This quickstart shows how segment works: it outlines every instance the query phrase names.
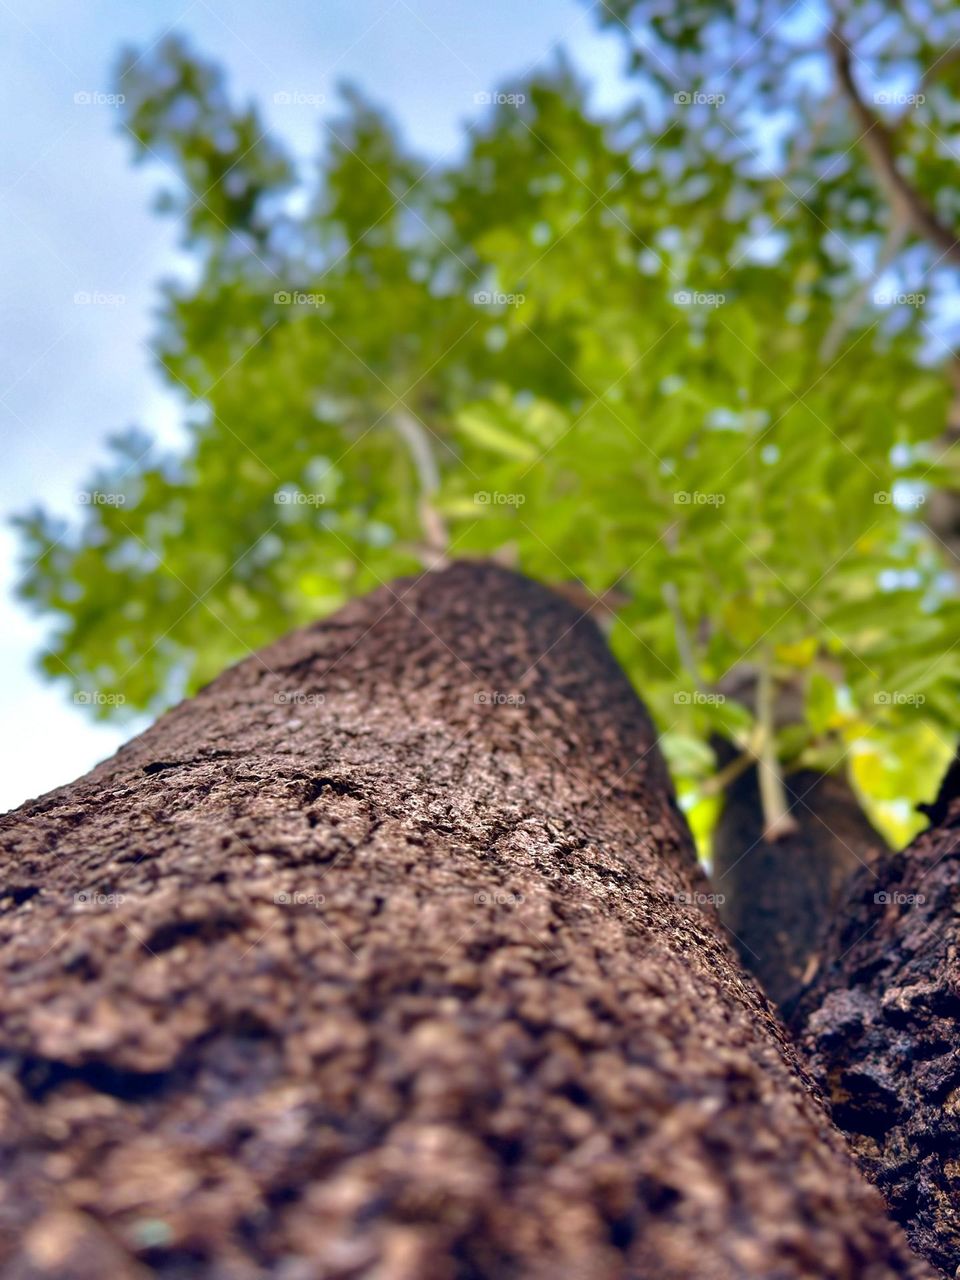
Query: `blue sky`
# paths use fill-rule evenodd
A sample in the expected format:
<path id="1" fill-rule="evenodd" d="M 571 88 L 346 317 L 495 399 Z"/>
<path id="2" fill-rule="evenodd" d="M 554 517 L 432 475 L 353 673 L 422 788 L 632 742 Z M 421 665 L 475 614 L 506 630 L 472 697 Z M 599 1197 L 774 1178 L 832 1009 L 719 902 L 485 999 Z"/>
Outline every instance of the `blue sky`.
<path id="1" fill-rule="evenodd" d="M 478 6 L 444 0 L 320 0 L 311 4 L 244 0 L 148 0 L 136 5 L 109 0 L 3 0 L 0 16 L 7 66 L 0 93 L 3 120 L 0 202 L 6 235 L 0 242 L 0 427 L 4 462 L 0 472 L 0 590 L 4 592 L 5 624 L 0 635 L 0 699 L 6 757 L 0 776 L 0 812 L 77 776 L 114 750 L 131 731 L 93 724 L 59 689 L 42 682 L 33 669 L 46 629 L 13 600 L 15 542 L 7 517 L 40 502 L 67 515 L 77 513 L 77 497 L 109 434 L 136 423 L 166 441 L 176 442 L 181 405 L 160 386 L 150 349 L 156 281 L 177 268 L 176 226 L 150 213 L 156 174 L 134 167 L 107 96 L 118 51 L 123 45 L 148 46 L 172 30 L 187 34 L 199 50 L 225 64 L 235 94 L 258 101 L 268 121 L 305 164 L 314 153 L 324 116 L 334 110 L 337 82 L 352 79 L 390 109 L 414 143 L 435 156 L 457 150 L 465 122 L 481 111 L 473 96 L 532 70 L 562 46 L 591 81 L 598 107 L 624 101 L 623 46 L 613 32 L 600 34 L 586 4 L 576 0 L 539 0 L 529 5 L 493 0 Z M 76 294 L 110 296 L 111 304 L 81 305 Z M 286 92 L 293 103 L 274 102 Z"/>

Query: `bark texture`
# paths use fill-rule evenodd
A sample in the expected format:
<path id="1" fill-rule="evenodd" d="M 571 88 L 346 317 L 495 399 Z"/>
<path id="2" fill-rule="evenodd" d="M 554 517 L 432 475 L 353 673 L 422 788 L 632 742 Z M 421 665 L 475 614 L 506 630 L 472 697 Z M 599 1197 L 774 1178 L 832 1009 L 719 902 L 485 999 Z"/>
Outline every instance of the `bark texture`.
<path id="1" fill-rule="evenodd" d="M 825 963 L 813 985 L 803 996 L 795 1016 L 796 1028 L 839 1124 L 846 1131 L 866 1173 L 878 1184 L 915 1247 L 950 1277 L 960 1274 L 960 903 L 960 801 L 952 801 L 940 825 L 921 835 L 904 854 L 886 857 L 874 870 L 858 874 L 827 942 Z"/>
<path id="2" fill-rule="evenodd" d="M 749 768 L 725 790 L 724 804 L 713 838 L 713 878 L 718 894 L 724 895 L 719 913 L 731 932 L 744 965 L 757 977 L 769 997 L 782 1009 L 790 1009 L 803 986 L 816 972 L 824 933 L 841 905 L 841 897 L 855 871 L 872 863 L 888 847 L 867 819 L 847 781 L 840 777 L 801 769 L 784 779 L 789 811 L 797 829 L 773 841 L 766 840 L 756 767 Z"/>
<path id="3" fill-rule="evenodd" d="M 726 943 L 709 902 L 645 714 L 593 625 L 558 597 L 502 569 L 470 563 L 381 590 L 232 669 L 78 782 L 26 805 L 3 821 L 0 1030 L 4 1194 L 0 1204 L 0 1257 L 3 1277 L 178 1277 L 403 1280 L 614 1280 L 928 1277 L 852 1159 L 794 1058 L 778 1022 Z"/>

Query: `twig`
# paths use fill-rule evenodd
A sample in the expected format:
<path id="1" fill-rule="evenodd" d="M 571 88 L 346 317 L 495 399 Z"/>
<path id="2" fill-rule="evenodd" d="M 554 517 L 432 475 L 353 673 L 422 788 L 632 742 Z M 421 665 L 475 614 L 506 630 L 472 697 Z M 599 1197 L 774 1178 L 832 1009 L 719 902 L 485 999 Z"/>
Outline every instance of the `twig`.
<path id="1" fill-rule="evenodd" d="M 446 554 L 449 546 L 449 533 L 445 522 L 434 505 L 433 501 L 440 488 L 440 476 L 427 434 L 422 424 L 408 409 L 402 407 L 391 417 L 391 422 L 410 452 L 418 477 L 420 492 L 418 502 L 418 510 L 426 544 L 424 562 L 426 568 L 441 568 L 448 563 Z"/>
<path id="2" fill-rule="evenodd" d="M 706 780 L 704 784 L 696 789 L 701 798 L 706 798 L 720 793 L 755 763 L 757 758 L 752 750 L 747 749 Z"/>
<path id="3" fill-rule="evenodd" d="M 838 353 L 841 343 L 867 299 L 870 288 L 892 263 L 903 246 L 910 228 L 905 220 L 896 218 L 891 225 L 875 267 L 870 276 L 858 287 L 835 317 L 820 346 L 819 358 L 823 364 L 831 364 Z"/>
<path id="4" fill-rule="evenodd" d="M 757 718 L 762 735 L 758 757 L 758 779 L 764 823 L 764 839 L 770 843 L 797 831 L 797 823 L 790 814 L 781 770 L 776 748 L 775 727 L 775 692 L 771 663 L 769 659 L 760 664 L 757 691 Z"/>
<path id="5" fill-rule="evenodd" d="M 800 172 L 814 154 L 832 120 L 836 108 L 839 104 L 839 94 L 835 91 L 823 103 L 806 136 L 801 143 L 794 147 L 788 159 L 784 175 L 785 180 Z"/>
<path id="6" fill-rule="evenodd" d="M 701 684 L 698 672 L 698 667 L 692 643 L 680 605 L 679 593 L 673 580 L 662 583 L 661 593 L 673 620 L 676 646 L 682 663 L 699 689 Z"/>

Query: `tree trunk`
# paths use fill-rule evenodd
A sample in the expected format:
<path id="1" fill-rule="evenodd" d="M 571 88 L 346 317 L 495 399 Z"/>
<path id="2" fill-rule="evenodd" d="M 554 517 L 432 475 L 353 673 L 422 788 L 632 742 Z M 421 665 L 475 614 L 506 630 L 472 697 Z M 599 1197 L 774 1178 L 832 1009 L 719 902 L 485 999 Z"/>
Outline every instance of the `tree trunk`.
<path id="1" fill-rule="evenodd" d="M 645 714 L 592 624 L 548 591 L 494 566 L 463 564 L 379 591 L 233 668 L 78 782 L 29 804 L 3 821 L 5 909 L 0 944 L 6 1190 L 0 1221 L 3 1276 L 306 1278 L 648 1280 L 929 1276 L 858 1171 L 766 1004 L 724 940 Z"/>
<path id="2" fill-rule="evenodd" d="M 765 838 L 756 766 L 740 775 L 725 791 L 723 808 L 713 836 L 713 882 L 721 898 L 720 915 L 731 932 L 744 965 L 757 977 L 769 997 L 783 1010 L 789 1010 L 804 985 L 816 971 L 823 934 L 835 916 L 852 873 L 874 861 L 888 846 L 869 822 L 849 784 L 841 777 L 800 769 L 783 779 L 789 808 L 796 830 L 773 841 Z"/>
<path id="3" fill-rule="evenodd" d="M 838 1123 L 847 1133 L 866 1173 L 878 1184 L 915 1247 L 950 1277 L 960 1274 L 960 870 L 960 800 L 947 801 L 942 790 L 938 801 L 941 824 L 922 834 L 904 854 L 888 856 L 870 872 L 857 874 L 827 942 L 825 961 L 811 989 L 804 994 L 793 1019 Z M 944 787 L 957 786 L 955 767 Z"/>

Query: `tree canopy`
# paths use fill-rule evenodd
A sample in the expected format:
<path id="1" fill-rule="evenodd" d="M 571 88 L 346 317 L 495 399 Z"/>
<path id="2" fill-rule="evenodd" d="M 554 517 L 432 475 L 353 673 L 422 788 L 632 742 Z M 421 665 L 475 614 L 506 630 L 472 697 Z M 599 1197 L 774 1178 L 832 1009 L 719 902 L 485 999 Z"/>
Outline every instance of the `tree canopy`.
<path id="1" fill-rule="evenodd" d="M 126 709 L 159 710 L 239 657 L 387 579 L 454 555 L 493 555 L 549 583 L 579 583 L 592 607 L 611 621 L 614 650 L 655 714 L 672 767 L 701 834 L 710 827 L 714 733 L 790 766 L 848 770 L 876 820 L 899 843 L 917 826 L 912 805 L 930 797 L 958 734 L 960 604 L 950 555 L 925 518 L 930 494 L 960 489 L 955 452 L 945 438 L 953 391 L 950 313 L 960 196 L 954 186 L 960 16 L 948 5 L 853 4 L 837 18 L 779 4 L 612 2 L 602 10 L 633 52 L 635 104 L 616 118 L 590 110 L 588 88 L 561 56 L 532 78 L 491 88 L 491 104 L 452 161 L 414 154 L 385 111 L 355 87 L 345 86 L 312 171 L 299 170 L 254 107 L 233 101 L 223 71 L 173 37 L 120 63 L 124 124 L 137 159 L 156 168 L 161 209 L 177 219 L 194 269 L 162 284 L 156 351 L 162 377 L 182 394 L 186 446 L 163 454 L 141 429 L 115 438 L 78 524 L 39 510 L 21 517 L 25 599 L 54 624 L 44 668 L 72 688 L 122 691 Z M 97 699 L 94 714 L 118 714 L 108 699 Z"/>

